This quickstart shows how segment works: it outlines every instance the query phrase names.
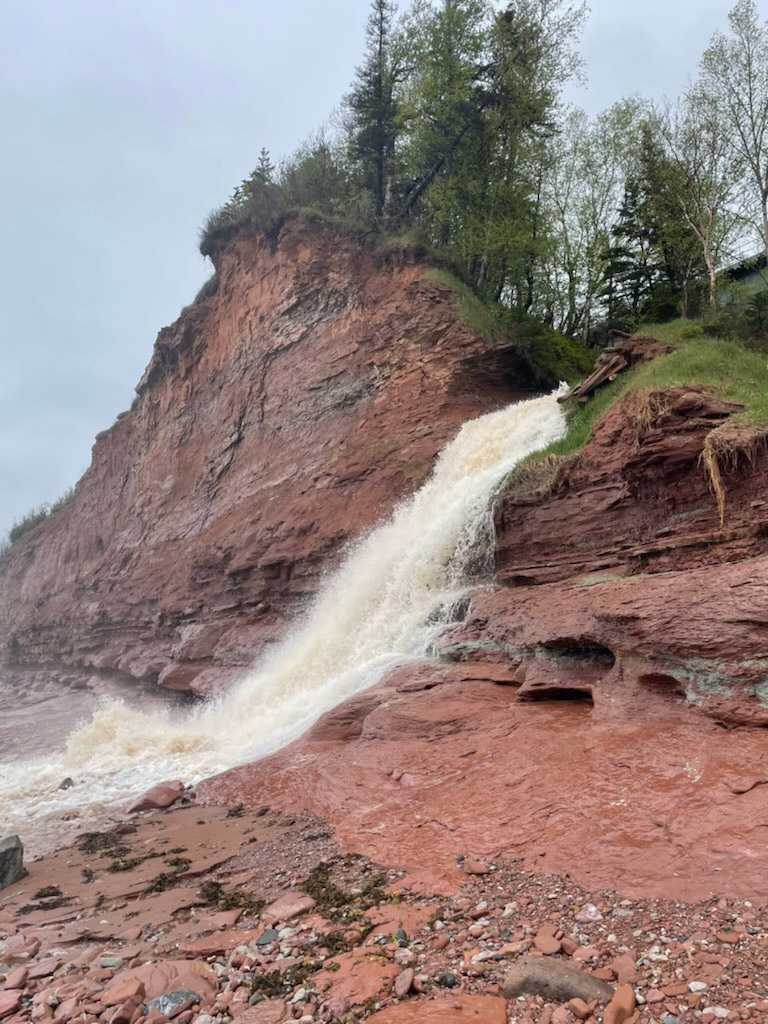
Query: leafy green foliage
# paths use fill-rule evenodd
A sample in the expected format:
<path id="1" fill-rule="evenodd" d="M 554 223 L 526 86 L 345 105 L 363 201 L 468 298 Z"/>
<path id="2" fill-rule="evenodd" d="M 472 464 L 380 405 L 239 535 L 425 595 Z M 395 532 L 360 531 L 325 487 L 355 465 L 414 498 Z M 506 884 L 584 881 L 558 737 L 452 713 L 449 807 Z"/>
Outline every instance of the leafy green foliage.
<path id="1" fill-rule="evenodd" d="M 31 510 L 20 520 L 15 521 L 9 532 L 8 536 L 11 543 L 15 543 L 19 539 L 25 534 L 33 529 L 50 516 L 50 506 L 46 503 Z"/>
<path id="2" fill-rule="evenodd" d="M 350 115 L 349 134 L 349 149 L 364 188 L 372 196 L 373 214 L 376 219 L 381 218 L 392 199 L 396 140 L 398 132 L 398 103 L 395 93 L 400 74 L 400 66 L 392 44 L 393 22 L 396 9 L 391 0 L 373 0 L 371 12 L 367 27 L 367 50 L 364 62 L 357 70 L 355 83 L 346 101 Z"/>
<path id="3" fill-rule="evenodd" d="M 601 346 L 616 326 L 631 331 L 650 318 L 661 321 L 700 315 L 705 303 L 710 307 L 707 330 L 736 337 L 765 335 L 768 310 L 758 304 L 720 316 L 721 271 L 753 222 L 768 232 L 768 132 L 767 25 L 760 22 L 754 0 L 739 0 L 729 16 L 731 36 L 716 35 L 704 57 L 700 75 L 677 104 L 665 109 L 632 95 L 594 117 L 563 103 L 563 86 L 581 71 L 575 45 L 587 8 L 577 0 L 413 0 L 399 19 L 393 0 L 371 0 L 363 58 L 332 130 L 318 131 L 277 167 L 263 148 L 254 171 L 236 187 L 227 203 L 209 217 L 201 236 L 201 252 L 210 256 L 241 231 L 259 231 L 274 241 L 286 219 L 298 211 L 350 225 L 386 248 L 398 237 L 455 270 L 481 299 L 506 309 L 501 328 L 527 340 L 527 359 L 540 381 L 577 374 L 587 360 L 562 336 Z M 548 331 L 533 327 L 529 315 L 543 321 Z"/>

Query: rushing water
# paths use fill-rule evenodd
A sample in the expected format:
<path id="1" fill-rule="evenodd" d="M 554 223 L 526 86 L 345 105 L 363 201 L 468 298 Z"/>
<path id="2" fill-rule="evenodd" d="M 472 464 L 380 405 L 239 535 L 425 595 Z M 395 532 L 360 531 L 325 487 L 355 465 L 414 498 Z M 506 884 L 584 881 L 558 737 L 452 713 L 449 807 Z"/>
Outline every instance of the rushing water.
<path id="1" fill-rule="evenodd" d="M 49 833 L 54 823 L 73 814 L 86 819 L 161 779 L 179 777 L 189 782 L 274 751 L 303 732 L 320 715 L 354 693 L 373 685 L 388 667 L 423 654 L 436 632 L 445 625 L 438 612 L 457 598 L 477 563 L 478 552 L 488 551 L 489 509 L 494 491 L 507 472 L 525 456 L 563 435 L 565 423 L 556 400 L 560 390 L 548 396 L 527 400 L 467 422 L 441 453 L 430 477 L 417 492 L 353 548 L 340 568 L 330 577 L 305 619 L 227 695 L 191 709 L 133 708 L 124 700 L 109 699 L 70 735 L 63 750 L 0 765 L 0 832 L 17 831 L 25 837 Z M 68 775 L 76 782 L 72 788 L 59 791 L 58 785 Z"/>

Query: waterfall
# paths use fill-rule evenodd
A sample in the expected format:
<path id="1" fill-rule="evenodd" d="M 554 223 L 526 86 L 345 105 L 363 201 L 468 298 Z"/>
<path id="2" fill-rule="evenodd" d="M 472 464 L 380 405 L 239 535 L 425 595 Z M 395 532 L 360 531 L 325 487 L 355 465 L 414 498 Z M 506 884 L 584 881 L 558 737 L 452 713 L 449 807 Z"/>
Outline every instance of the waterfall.
<path id="1" fill-rule="evenodd" d="M 550 395 L 524 401 L 464 423 L 456 437 L 441 451 L 431 475 L 416 493 L 397 507 L 390 517 L 357 542 L 337 571 L 329 578 L 303 621 L 228 694 L 189 710 L 148 714 L 121 701 L 109 700 L 71 735 L 64 750 L 44 758 L 0 765 L 0 831 L 27 833 L 41 823 L 73 810 L 87 818 L 161 780 L 178 777 L 190 782 L 274 751 L 305 731 L 319 716 L 353 694 L 373 685 L 388 668 L 424 654 L 436 633 L 445 626 L 438 611 L 453 604 L 467 584 L 480 545 L 487 544 L 489 511 L 493 493 L 506 474 L 524 457 L 562 436 L 566 423 L 557 399 L 563 387 Z M 77 785 L 64 791 L 57 788 L 64 776 L 71 776 Z"/>

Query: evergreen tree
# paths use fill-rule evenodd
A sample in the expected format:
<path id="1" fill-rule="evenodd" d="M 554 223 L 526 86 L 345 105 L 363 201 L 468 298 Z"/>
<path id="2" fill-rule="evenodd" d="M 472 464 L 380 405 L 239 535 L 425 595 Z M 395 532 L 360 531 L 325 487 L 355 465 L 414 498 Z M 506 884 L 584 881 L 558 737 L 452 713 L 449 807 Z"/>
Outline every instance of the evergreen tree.
<path id="1" fill-rule="evenodd" d="M 701 247 L 670 184 L 675 178 L 675 168 L 663 147 L 663 143 L 651 122 L 643 125 L 639 161 L 639 180 L 643 198 L 638 215 L 643 220 L 659 273 L 659 280 L 654 288 L 658 292 L 662 285 L 678 304 L 677 312 L 684 317 L 690 314 L 691 291 L 695 283 L 704 276 L 706 269 L 701 253 Z"/>
<path id="2" fill-rule="evenodd" d="M 397 127 L 397 103 L 395 97 L 395 88 L 398 72 L 392 46 L 393 24 L 396 8 L 391 0 L 373 0 L 366 30 L 367 50 L 363 64 L 357 69 L 355 85 L 347 98 L 347 105 L 351 115 L 350 136 L 351 157 L 360 165 L 363 185 L 372 194 L 374 214 L 378 220 L 383 216 L 391 200 Z"/>
<path id="3" fill-rule="evenodd" d="M 257 165 L 253 172 L 236 187 L 231 198 L 230 202 L 236 206 L 258 197 L 266 188 L 275 184 L 274 177 L 275 169 L 272 163 L 269 152 L 266 148 L 261 148 Z"/>

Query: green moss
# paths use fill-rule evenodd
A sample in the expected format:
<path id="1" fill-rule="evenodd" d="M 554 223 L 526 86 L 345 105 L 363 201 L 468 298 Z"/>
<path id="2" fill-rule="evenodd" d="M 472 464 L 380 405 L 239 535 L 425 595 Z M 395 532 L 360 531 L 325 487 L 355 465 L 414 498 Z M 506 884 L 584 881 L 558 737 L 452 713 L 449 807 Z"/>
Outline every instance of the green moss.
<path id="1" fill-rule="evenodd" d="M 479 652 L 488 653 L 501 653 L 507 655 L 512 655 L 516 651 L 512 646 L 495 640 L 486 640 L 482 641 L 457 643 L 439 650 L 440 657 L 450 661 L 461 662 L 473 660 L 473 656 Z"/>
<path id="2" fill-rule="evenodd" d="M 553 387 L 561 381 L 575 382 L 593 369 L 595 353 L 576 341 L 563 336 L 524 311 L 507 307 L 499 303 L 483 301 L 472 289 L 447 269 L 434 269 L 428 272 L 429 278 L 449 286 L 457 293 L 459 309 L 466 324 L 479 335 L 497 341 L 506 341 L 517 350 L 531 372 L 534 383 L 542 387 Z"/>

